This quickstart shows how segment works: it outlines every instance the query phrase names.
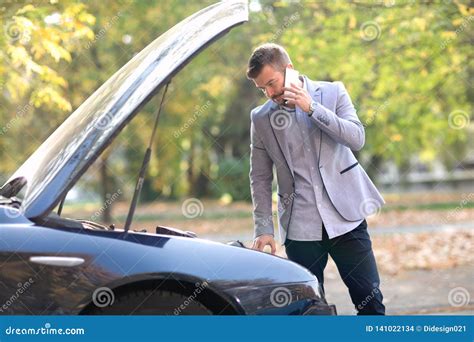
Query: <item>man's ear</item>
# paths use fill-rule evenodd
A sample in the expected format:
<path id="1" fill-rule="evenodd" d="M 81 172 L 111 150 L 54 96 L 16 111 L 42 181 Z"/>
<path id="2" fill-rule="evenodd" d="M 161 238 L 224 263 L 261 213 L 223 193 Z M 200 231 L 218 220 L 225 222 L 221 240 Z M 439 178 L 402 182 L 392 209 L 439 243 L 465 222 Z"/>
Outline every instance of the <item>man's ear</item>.
<path id="1" fill-rule="evenodd" d="M 294 65 L 293 67 L 292 63 L 288 63 L 290 64 L 287 64 L 286 68 L 293 69 L 294 69 Z"/>

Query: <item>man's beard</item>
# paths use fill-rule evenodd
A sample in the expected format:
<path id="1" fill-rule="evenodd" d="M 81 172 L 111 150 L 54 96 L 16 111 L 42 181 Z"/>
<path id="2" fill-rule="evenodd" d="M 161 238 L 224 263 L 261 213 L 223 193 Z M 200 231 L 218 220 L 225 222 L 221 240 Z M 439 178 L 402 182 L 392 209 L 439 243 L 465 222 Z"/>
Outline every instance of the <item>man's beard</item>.
<path id="1" fill-rule="evenodd" d="M 275 102 L 280 105 L 283 104 L 285 104 L 286 100 L 283 98 L 279 99 L 281 100 L 276 100 L 284 94 L 284 92 L 280 92 L 282 93 L 272 96 L 271 100 Z"/>

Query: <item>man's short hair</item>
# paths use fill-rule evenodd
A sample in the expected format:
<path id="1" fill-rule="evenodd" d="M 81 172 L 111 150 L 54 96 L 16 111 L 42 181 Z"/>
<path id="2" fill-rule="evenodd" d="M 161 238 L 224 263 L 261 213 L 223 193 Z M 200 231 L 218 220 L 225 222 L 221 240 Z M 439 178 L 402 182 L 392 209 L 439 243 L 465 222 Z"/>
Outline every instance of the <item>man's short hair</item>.
<path id="1" fill-rule="evenodd" d="M 283 47 L 277 44 L 271 43 L 265 43 L 265 44 L 258 46 L 253 52 L 249 60 L 246 74 L 248 79 L 254 79 L 258 76 L 265 65 L 271 65 L 274 69 L 278 70 L 283 71 L 287 65 L 291 62 L 289 55 Z"/>

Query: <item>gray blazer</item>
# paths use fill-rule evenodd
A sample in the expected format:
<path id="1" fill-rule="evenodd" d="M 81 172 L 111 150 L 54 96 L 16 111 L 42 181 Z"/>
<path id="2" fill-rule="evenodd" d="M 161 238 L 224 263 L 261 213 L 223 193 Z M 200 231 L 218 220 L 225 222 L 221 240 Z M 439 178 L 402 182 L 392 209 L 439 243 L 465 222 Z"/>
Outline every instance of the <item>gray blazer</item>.
<path id="1" fill-rule="evenodd" d="M 318 105 L 311 118 L 319 129 L 311 137 L 315 139 L 319 148 L 319 168 L 324 185 L 332 203 L 341 216 L 348 221 L 359 221 L 379 210 L 385 202 L 380 194 L 352 152 L 360 150 L 365 142 L 365 132 L 347 91 L 342 82 L 315 82 L 306 78 L 310 95 Z M 275 166 L 278 186 L 278 219 L 281 239 L 284 243 L 291 218 L 294 198 L 298 195 L 295 191 L 294 175 L 286 135 L 283 121 L 293 118 L 284 116 L 276 103 L 269 101 L 251 111 L 251 159 L 250 180 L 253 205 L 253 213 L 255 237 L 264 234 L 274 234 L 272 210 L 272 192 L 273 166 Z"/>

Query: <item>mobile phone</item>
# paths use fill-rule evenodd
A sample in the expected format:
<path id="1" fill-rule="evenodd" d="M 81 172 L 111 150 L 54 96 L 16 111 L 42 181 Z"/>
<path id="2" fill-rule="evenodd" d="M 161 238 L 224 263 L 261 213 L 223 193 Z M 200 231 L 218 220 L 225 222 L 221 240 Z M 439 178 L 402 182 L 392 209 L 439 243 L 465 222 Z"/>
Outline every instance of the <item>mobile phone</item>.
<path id="1" fill-rule="evenodd" d="M 289 68 L 286 68 L 285 71 L 285 77 L 284 86 L 287 87 L 291 87 L 291 84 L 298 84 L 299 82 L 299 73 L 297 70 Z M 286 105 L 286 100 L 288 99 L 285 99 L 285 103 Z"/>

